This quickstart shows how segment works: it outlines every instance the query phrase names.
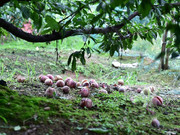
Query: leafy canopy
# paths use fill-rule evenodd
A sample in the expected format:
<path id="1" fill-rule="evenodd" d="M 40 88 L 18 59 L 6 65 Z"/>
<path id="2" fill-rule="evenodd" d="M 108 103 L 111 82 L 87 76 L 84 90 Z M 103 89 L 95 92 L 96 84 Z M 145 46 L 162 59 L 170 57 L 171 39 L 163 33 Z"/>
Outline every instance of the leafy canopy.
<path id="1" fill-rule="evenodd" d="M 174 40 L 173 44 L 168 46 L 169 47 L 178 50 L 180 53 L 180 37 L 179 33 L 180 29 L 180 15 L 179 11 L 180 3 L 178 0 L 12 0 L 8 1 L 0 6 L 0 34 L 5 33 L 4 29 L 10 32 L 14 35 L 30 42 L 49 42 L 55 40 L 63 39 L 70 36 L 81 35 L 83 36 L 84 46 L 81 50 L 74 53 L 69 57 L 68 64 L 73 63 L 72 67 L 75 71 L 75 63 L 79 57 L 83 65 L 85 62 L 84 55 L 86 51 L 89 55 L 94 50 L 98 51 L 97 49 L 89 48 L 88 46 L 90 42 L 99 43 L 99 49 L 109 53 L 111 57 L 120 49 L 131 49 L 134 41 L 139 37 L 142 39 L 147 40 L 153 44 L 152 40 L 156 38 L 158 34 L 161 36 L 165 28 L 174 33 Z M 33 34 L 26 33 L 17 29 L 12 29 L 15 27 L 22 28 L 23 24 L 26 20 L 30 20 L 33 26 L 34 32 Z"/>

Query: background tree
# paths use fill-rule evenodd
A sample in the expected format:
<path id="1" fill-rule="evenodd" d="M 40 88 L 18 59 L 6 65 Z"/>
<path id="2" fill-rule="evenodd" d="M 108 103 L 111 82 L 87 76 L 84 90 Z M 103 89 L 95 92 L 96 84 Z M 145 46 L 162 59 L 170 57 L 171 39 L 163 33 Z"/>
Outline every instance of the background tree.
<path id="1" fill-rule="evenodd" d="M 72 53 L 69 58 L 68 63 L 69 65 L 72 61 L 72 69 L 75 70 L 77 58 L 81 60 L 82 64 L 85 64 L 85 60 L 84 55 L 86 51 L 89 55 L 93 49 L 88 47 L 88 45 L 92 40 L 96 43 L 100 43 L 99 49 L 110 53 L 110 56 L 112 56 L 121 49 L 131 49 L 134 41 L 139 37 L 152 43 L 152 40 L 156 38 L 158 34 L 162 35 L 164 30 L 170 31 L 174 36 L 174 44 L 169 45 L 168 47 L 178 50 L 180 53 L 180 38 L 179 33 L 180 29 L 179 18 L 179 12 L 180 2 L 177 0 L 126 0 L 122 1 L 116 0 L 79 0 L 81 1 L 69 0 L 64 1 L 58 0 L 2 0 L 0 4 L 1 8 L 0 17 L 0 28 L 5 30 L 11 33 L 15 36 L 30 42 L 48 42 L 66 38 L 71 36 L 82 35 L 84 42 L 84 47 L 79 51 Z M 12 23 L 19 20 L 31 20 L 34 30 L 36 30 L 33 34 L 25 32 L 21 29 L 23 24 L 19 23 Z M 6 18 L 13 18 L 13 22 L 10 21 Z M 144 20 L 146 25 L 144 25 L 140 22 Z M 20 18 L 14 16 L 19 13 Z M 168 18 L 169 15 L 174 21 Z M 174 11 L 173 15 L 169 14 Z M 167 22 L 168 26 L 164 26 Z M 98 34 L 98 36 L 94 36 L 94 34 Z"/>

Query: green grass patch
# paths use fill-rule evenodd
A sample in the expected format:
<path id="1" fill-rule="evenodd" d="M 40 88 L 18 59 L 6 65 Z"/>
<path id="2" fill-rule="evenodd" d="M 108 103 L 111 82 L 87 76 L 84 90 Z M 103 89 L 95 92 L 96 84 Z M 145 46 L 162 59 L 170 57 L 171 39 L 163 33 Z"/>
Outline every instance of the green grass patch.
<path id="1" fill-rule="evenodd" d="M 41 121 L 45 121 L 49 118 L 57 117 L 67 119 L 76 125 L 78 129 L 87 129 L 90 131 L 98 133 L 107 133 L 107 132 L 123 134 L 164 134 L 170 130 L 174 130 L 180 128 L 179 122 L 180 114 L 179 110 L 175 107 L 171 106 L 165 102 L 165 106 L 156 108 L 155 109 L 152 105 L 150 109 L 155 111 L 156 115 L 153 116 L 147 112 L 144 106 L 145 103 L 142 98 L 141 100 L 136 100 L 135 104 L 132 103 L 129 96 L 122 93 L 115 92 L 107 95 L 94 93 L 94 96 L 91 98 L 93 102 L 93 109 L 81 108 L 80 109 L 79 105 L 81 97 L 77 96 L 76 99 L 66 100 L 68 99 L 51 99 L 44 97 L 31 97 L 20 95 L 16 92 L 0 85 L 0 117 L 5 122 L 11 123 L 17 124 L 17 123 L 21 124 L 25 122 L 32 121 L 37 123 Z M 151 126 L 151 120 L 156 117 L 159 120 L 162 126 L 158 129 Z M 45 111 L 43 108 L 49 106 L 51 110 Z M 164 112 L 168 112 L 168 115 L 164 115 Z"/>

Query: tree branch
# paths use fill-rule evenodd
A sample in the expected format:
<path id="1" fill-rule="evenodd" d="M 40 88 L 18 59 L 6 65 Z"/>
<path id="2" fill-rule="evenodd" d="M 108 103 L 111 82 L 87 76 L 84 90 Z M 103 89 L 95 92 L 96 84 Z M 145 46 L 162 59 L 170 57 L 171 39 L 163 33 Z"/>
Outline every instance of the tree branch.
<path id="1" fill-rule="evenodd" d="M 8 22 L 1 18 L 0 19 L 0 26 L 17 37 L 18 37 L 27 41 L 32 42 L 45 42 L 57 40 L 66 38 L 72 36 L 86 34 L 104 34 L 108 33 L 115 32 L 123 27 L 123 26 L 127 24 L 125 22 L 121 23 L 119 25 L 104 27 L 106 28 L 96 28 L 82 29 L 72 30 L 64 31 L 66 32 L 62 35 L 63 34 L 59 32 L 55 32 L 51 34 L 41 35 L 33 35 L 29 33 L 27 33 L 16 27 L 12 24 Z M 140 14 L 136 11 L 127 18 L 129 21 L 138 15 Z"/>
<path id="2" fill-rule="evenodd" d="M 6 3 L 10 2 L 10 0 L 0 0 L 0 7 L 4 6 Z M 17 0 L 20 1 L 32 1 L 30 0 Z"/>

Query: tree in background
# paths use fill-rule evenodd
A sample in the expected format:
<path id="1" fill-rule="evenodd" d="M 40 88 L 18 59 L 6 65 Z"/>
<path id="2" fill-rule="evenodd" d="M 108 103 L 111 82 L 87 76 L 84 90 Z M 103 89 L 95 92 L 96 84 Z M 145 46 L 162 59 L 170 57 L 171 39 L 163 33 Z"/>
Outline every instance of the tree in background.
<path id="1" fill-rule="evenodd" d="M 175 49 L 180 52 L 180 37 L 179 33 L 180 29 L 179 19 L 180 3 L 178 0 L 107 0 L 64 0 L 66 1 L 58 0 L 1 0 L 0 5 L 0 33 L 3 34 L 2 30 L 6 30 L 15 36 L 30 42 L 48 42 L 56 40 L 63 40 L 63 39 L 71 36 L 82 35 L 84 42 L 84 46 L 81 50 L 71 54 L 68 60 L 68 64 L 72 63 L 72 69 L 75 70 L 76 66 L 76 60 L 80 59 L 81 63 L 85 65 L 85 60 L 84 56 L 85 52 L 89 55 L 94 49 L 87 46 L 92 40 L 96 43 L 100 43 L 99 48 L 105 52 L 109 52 L 111 57 L 112 56 L 121 49 L 131 49 L 134 41 L 139 37 L 142 39 L 147 40 L 153 44 L 152 40 L 156 38 L 158 34 L 162 35 L 164 30 L 172 32 L 174 38 L 172 44 L 167 46 L 168 48 Z M 33 27 L 36 31 L 35 33 L 28 33 L 22 30 L 22 23 L 13 23 L 6 18 L 13 18 L 13 22 L 26 20 L 30 19 Z M 142 20 L 146 20 L 146 25 L 142 24 Z M 19 17 L 15 17 L 18 13 Z M 175 14 L 171 14 L 172 11 Z M 173 22 L 171 18 L 173 18 Z"/>

